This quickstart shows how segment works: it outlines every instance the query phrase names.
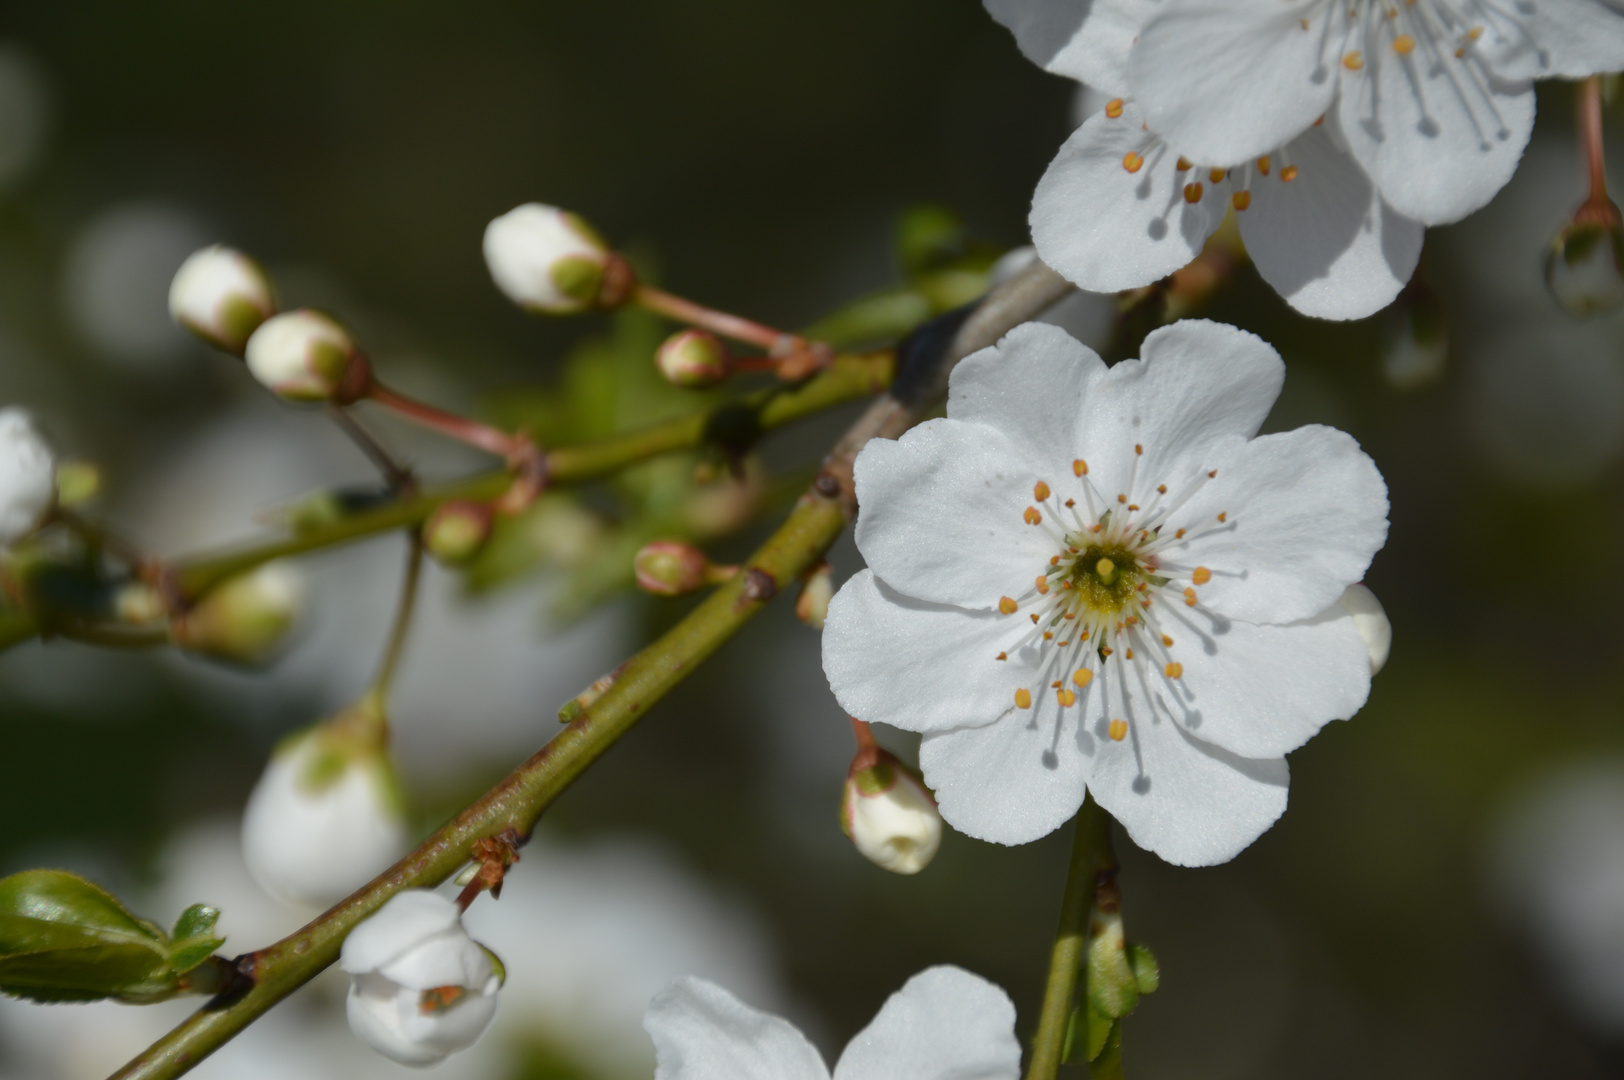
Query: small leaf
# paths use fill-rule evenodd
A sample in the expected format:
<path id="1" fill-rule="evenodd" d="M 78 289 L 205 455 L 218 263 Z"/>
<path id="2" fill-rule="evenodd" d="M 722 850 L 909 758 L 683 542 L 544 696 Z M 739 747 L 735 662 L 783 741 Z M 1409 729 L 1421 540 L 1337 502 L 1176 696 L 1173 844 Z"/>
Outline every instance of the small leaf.
<path id="1" fill-rule="evenodd" d="M 1153 954 L 1145 945 L 1130 942 L 1127 947 L 1127 958 L 1140 994 L 1143 995 L 1152 993 L 1159 987 L 1159 965 Z"/>
<path id="2" fill-rule="evenodd" d="M 196 937 L 211 935 L 220 915 L 219 909 L 208 905 L 199 903 L 187 908 L 176 922 L 171 935 L 178 943 Z"/>
<path id="3" fill-rule="evenodd" d="M 114 943 L 147 943 L 154 949 L 160 948 L 165 936 L 157 927 L 131 914 L 112 894 L 77 875 L 62 871 L 33 869 L 0 879 L 0 955 L 99 942 Z"/>
<path id="4" fill-rule="evenodd" d="M 171 994 L 175 984 L 166 957 L 151 948 L 133 943 L 43 950 L 0 957 L 0 992 L 39 1001 L 86 1001 L 118 996 L 131 1000 L 151 1000 Z"/>
<path id="5" fill-rule="evenodd" d="M 1099 1058 L 1118 1022 L 1116 1019 L 1101 1014 L 1096 1010 L 1085 1005 L 1083 1011 L 1086 1017 L 1087 1029 L 1087 1060 L 1091 1062 Z"/>
<path id="6" fill-rule="evenodd" d="M 216 937 L 199 937 L 177 942 L 169 958 L 169 969 L 177 976 L 185 974 L 204 962 L 224 943 L 224 939 Z"/>

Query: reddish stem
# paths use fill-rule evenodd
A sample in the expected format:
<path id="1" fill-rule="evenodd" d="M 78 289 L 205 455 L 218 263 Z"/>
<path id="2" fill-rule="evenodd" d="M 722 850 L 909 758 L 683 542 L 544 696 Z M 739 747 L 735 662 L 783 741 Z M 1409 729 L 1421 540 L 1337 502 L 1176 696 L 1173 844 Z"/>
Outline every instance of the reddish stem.
<path id="1" fill-rule="evenodd" d="M 366 397 L 426 427 L 490 453 L 506 458 L 512 458 L 522 453 L 522 447 L 528 441 L 485 424 L 449 412 L 405 396 L 373 380 L 364 392 Z"/>
<path id="2" fill-rule="evenodd" d="M 794 351 L 801 342 L 798 337 L 759 323 L 712 309 L 647 285 L 637 284 L 633 298 L 644 307 L 678 321 L 709 330 L 724 337 L 760 347 L 772 353 Z"/>
<path id="3" fill-rule="evenodd" d="M 1607 191 L 1600 77 L 1592 76 L 1579 85 L 1579 130 L 1589 182 L 1589 195 L 1574 215 L 1573 221 L 1578 224 L 1595 224 L 1610 228 L 1619 226 L 1624 220 L 1618 207 L 1610 201 Z"/>
<path id="4" fill-rule="evenodd" d="M 855 773 L 874 766 L 885 752 L 874 737 L 869 724 L 852 716 L 850 720 L 858 746 L 858 750 L 852 761 L 849 772 Z"/>

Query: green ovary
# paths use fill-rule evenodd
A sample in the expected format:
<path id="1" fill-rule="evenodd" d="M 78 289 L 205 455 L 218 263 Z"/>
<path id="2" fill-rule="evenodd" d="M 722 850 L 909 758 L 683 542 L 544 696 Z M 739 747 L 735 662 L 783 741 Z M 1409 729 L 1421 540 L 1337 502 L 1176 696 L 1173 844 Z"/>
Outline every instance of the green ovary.
<path id="1" fill-rule="evenodd" d="M 1101 614 L 1114 614 L 1131 605 L 1136 590 L 1143 580 L 1143 572 L 1132 551 L 1119 545 L 1082 545 L 1068 568 L 1062 563 L 1062 580 L 1070 584 L 1080 606 Z"/>

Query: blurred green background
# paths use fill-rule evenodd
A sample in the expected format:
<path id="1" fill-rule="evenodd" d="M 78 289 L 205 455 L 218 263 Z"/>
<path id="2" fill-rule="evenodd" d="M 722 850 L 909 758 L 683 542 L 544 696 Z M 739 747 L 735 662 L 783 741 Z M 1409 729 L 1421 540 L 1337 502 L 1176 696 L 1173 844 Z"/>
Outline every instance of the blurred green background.
<path id="1" fill-rule="evenodd" d="M 0 401 L 35 408 L 63 447 L 107 468 L 109 517 L 191 548 L 184 505 L 220 488 L 172 480 L 159 510 L 152 475 L 233 462 L 230 418 L 256 409 L 255 470 L 304 454 L 308 419 L 266 405 L 236 367 L 172 332 L 163 306 L 169 275 L 191 246 L 224 239 L 264 259 L 291 300 L 329 305 L 355 325 L 384 372 L 454 405 L 519 416 L 582 339 L 619 334 L 592 366 L 613 375 L 606 423 L 683 408 L 635 367 L 658 333 L 598 317 L 548 322 L 522 317 L 490 285 L 478 243 L 488 219 L 533 198 L 578 210 L 683 294 L 778 325 L 804 325 L 844 300 L 899 280 L 891 239 L 897 216 L 923 201 L 954 207 L 975 237 L 1006 248 L 1023 243 L 1030 190 L 1072 125 L 1072 86 L 1035 70 L 971 1 L 451 4 L 350 2 L 242 5 L 195 2 L 13 4 L 0 28 Z M 1579 1077 L 1624 1074 L 1624 991 L 1591 968 L 1624 965 L 1624 807 L 1606 801 L 1518 847 L 1531 787 L 1576 767 L 1624 770 L 1620 541 L 1624 541 L 1624 321 L 1570 321 L 1541 289 L 1542 246 L 1582 196 L 1568 84 L 1543 86 L 1537 135 L 1516 181 L 1479 216 L 1431 233 L 1410 306 L 1350 325 L 1303 320 L 1244 267 L 1205 312 L 1257 332 L 1283 351 L 1290 375 L 1270 429 L 1331 422 L 1358 436 L 1392 486 L 1392 536 L 1368 577 L 1394 622 L 1394 653 L 1363 712 L 1292 754 L 1292 805 L 1281 822 L 1229 866 L 1180 871 L 1122 845 L 1128 931 L 1159 954 L 1163 986 L 1126 1025 L 1126 1061 L 1134 1077 Z M 1064 873 L 1066 833 L 1014 850 L 952 836 L 924 875 L 897 879 L 866 864 L 839 836 L 835 811 L 851 737 L 819 671 L 817 641 L 781 604 L 662 705 L 547 815 L 567 838 L 649 835 L 761 914 L 800 1018 L 832 1055 L 915 970 L 957 962 L 1007 987 L 1030 1034 Z M 218 681 L 156 654 L 84 661 L 77 645 L 0 655 L 0 869 L 68 862 L 118 884 L 148 881 L 164 838 L 187 821 L 238 810 L 273 740 L 341 702 L 330 682 L 276 687 L 282 671 Z M 549 738 L 557 705 L 685 607 L 632 600 L 611 604 L 619 629 L 521 703 L 514 748 Z M 472 751 L 415 774 L 424 827 L 517 761 L 523 752 Z M 773 474 L 795 476 L 841 427 L 838 415 L 774 437 L 764 451 Z M 521 648 L 458 692 L 493 695 L 531 663 Z M 454 699 L 418 724 L 455 743 L 462 719 Z M 1410 317 L 1446 324 L 1447 350 L 1416 349 Z M 427 473 L 468 467 L 393 434 Z M 378 647 L 364 635 L 322 646 L 349 649 L 362 673 Z M 523 644 L 545 662 L 571 627 Z M 841 577 L 861 565 L 848 538 L 833 557 Z M 394 544 L 363 549 L 394 578 Z M 717 550 L 740 553 L 771 513 Z M 543 602 L 527 598 L 517 627 L 542 622 Z M 599 515 L 625 505 L 600 492 L 584 504 Z M 323 481 L 298 474 L 278 498 Z M 254 533 L 247 511 L 225 537 Z"/>

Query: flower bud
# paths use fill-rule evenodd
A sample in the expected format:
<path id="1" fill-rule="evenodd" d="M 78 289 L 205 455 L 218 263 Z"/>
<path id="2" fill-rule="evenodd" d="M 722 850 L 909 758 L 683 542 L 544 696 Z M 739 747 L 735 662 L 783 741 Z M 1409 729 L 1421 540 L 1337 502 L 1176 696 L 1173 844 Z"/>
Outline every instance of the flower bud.
<path id="1" fill-rule="evenodd" d="M 934 797 L 918 778 L 891 754 L 882 750 L 869 766 L 858 768 L 857 760 L 847 778 L 841 812 L 842 827 L 862 855 L 880 867 L 899 874 L 914 874 L 927 867 L 939 848 L 943 824 Z"/>
<path id="2" fill-rule="evenodd" d="M 206 593 L 194 607 L 171 620 L 171 637 L 175 644 L 191 651 L 244 665 L 266 664 L 279 653 L 304 606 L 303 580 L 293 566 L 275 561 L 229 579 Z"/>
<path id="3" fill-rule="evenodd" d="M 661 596 L 677 596 L 699 589 L 711 579 L 710 564 L 704 553 L 689 544 L 678 541 L 661 540 L 644 545 L 634 557 L 634 569 L 638 586 L 649 593 Z"/>
<path id="4" fill-rule="evenodd" d="M 101 470 L 95 463 L 87 461 L 67 461 L 58 465 L 55 471 L 56 498 L 59 505 L 65 508 L 79 507 L 95 499 L 102 491 L 104 480 Z"/>
<path id="5" fill-rule="evenodd" d="M 657 349 L 655 358 L 657 366 L 664 377 L 674 385 L 686 388 L 702 388 L 712 386 L 726 378 L 730 369 L 730 358 L 727 348 L 717 336 L 704 330 L 686 329 L 671 335 Z"/>
<path id="6" fill-rule="evenodd" d="M 823 630 L 833 592 L 832 571 L 826 562 L 820 564 L 806 580 L 796 601 L 795 613 L 803 623 L 817 630 Z"/>
<path id="7" fill-rule="evenodd" d="M 1378 674 L 1388 660 L 1392 636 L 1391 624 L 1381 604 L 1372 591 L 1361 583 L 1347 586 L 1339 602 L 1352 618 L 1356 629 L 1367 646 L 1372 675 Z"/>
<path id="8" fill-rule="evenodd" d="M 405 850 L 406 828 L 396 778 L 382 745 L 382 716 L 363 703 L 327 723 L 289 737 L 279 746 L 248 800 L 243 822 L 243 856 L 253 877 L 268 893 L 291 902 L 327 907 L 390 865 Z"/>
<path id="9" fill-rule="evenodd" d="M 548 314 L 571 314 L 597 307 L 614 306 L 623 300 L 629 286 L 629 269 L 582 218 L 555 207 L 529 202 L 492 220 L 485 230 L 483 245 L 486 262 L 495 284 L 512 300 L 527 311 Z"/>
<path id="10" fill-rule="evenodd" d="M 341 947 L 340 967 L 352 977 L 345 1010 L 353 1032 L 383 1055 L 401 1064 L 421 1067 L 437 1063 L 451 1053 L 472 1045 L 492 1020 L 505 973 L 495 955 L 466 935 L 456 903 L 424 888 L 400 890 L 349 934 Z"/>
<path id="11" fill-rule="evenodd" d="M 1612 310 L 1624 304 L 1624 227 L 1617 222 L 1617 209 L 1613 208 L 1613 221 L 1574 221 L 1562 229 L 1552 240 L 1545 264 L 1545 275 L 1548 288 L 1561 306 L 1571 314 L 1585 316 Z"/>
<path id="12" fill-rule="evenodd" d="M 344 404 L 358 397 L 369 377 L 369 368 L 347 331 L 329 316 L 310 309 L 301 309 L 269 317 L 249 338 L 245 349 L 248 368 L 257 380 L 284 399 L 307 402 L 334 401 Z"/>
<path id="13" fill-rule="evenodd" d="M 481 550 L 491 534 L 493 522 L 493 512 L 488 504 L 462 500 L 455 500 L 439 505 L 423 527 L 424 544 L 429 553 L 442 562 L 453 565 L 467 562 Z"/>
<path id="14" fill-rule="evenodd" d="M 0 408 L 0 546 L 10 545 L 30 533 L 40 525 L 53 507 L 55 500 L 54 453 L 37 428 L 30 413 L 18 407 Z"/>
<path id="15" fill-rule="evenodd" d="M 255 261 L 234 249 L 218 244 L 200 249 L 187 258 L 173 278 L 169 294 L 169 310 L 176 322 L 209 343 L 231 354 L 242 355 L 249 339 L 258 326 L 275 313 L 277 305 L 269 278 Z"/>

